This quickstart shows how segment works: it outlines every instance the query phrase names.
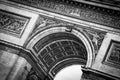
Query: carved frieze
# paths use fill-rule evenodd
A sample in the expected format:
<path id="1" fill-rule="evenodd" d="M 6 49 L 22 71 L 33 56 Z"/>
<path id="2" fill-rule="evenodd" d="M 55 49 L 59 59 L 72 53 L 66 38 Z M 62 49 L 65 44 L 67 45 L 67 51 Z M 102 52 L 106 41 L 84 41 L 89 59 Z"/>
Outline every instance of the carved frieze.
<path id="1" fill-rule="evenodd" d="M 96 7 L 94 6 L 81 3 L 77 3 L 73 4 L 75 2 L 68 2 L 69 4 L 65 4 L 59 3 L 55 1 L 51 2 L 53 1 L 45 0 L 33 0 L 35 1 L 31 0 L 10 0 L 8 1 L 12 1 L 20 3 L 34 7 L 41 9 L 49 10 L 50 11 L 55 12 L 66 15 L 67 16 L 69 16 L 77 18 L 88 21 L 104 25 L 110 27 L 118 29 L 120 29 L 120 15 L 119 17 L 120 12 L 109 9 L 102 8 L 100 7 Z M 70 3 L 72 5 L 69 5 Z M 114 15 L 115 14 L 117 15 Z"/>
<path id="2" fill-rule="evenodd" d="M 29 18 L 22 16 L 12 13 L 1 10 L 0 11 L 0 32 L 8 34 L 11 34 L 15 36 L 20 37 L 22 34 L 25 28 L 27 23 L 29 20 Z"/>

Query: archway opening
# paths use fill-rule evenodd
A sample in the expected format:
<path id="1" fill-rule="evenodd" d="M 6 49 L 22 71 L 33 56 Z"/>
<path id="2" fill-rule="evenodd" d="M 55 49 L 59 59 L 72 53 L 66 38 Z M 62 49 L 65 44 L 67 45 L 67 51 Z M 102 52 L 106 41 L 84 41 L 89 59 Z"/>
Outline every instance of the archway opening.
<path id="1" fill-rule="evenodd" d="M 72 59 L 72 61 L 77 59 L 78 61 L 78 59 L 82 62 L 80 63 L 86 65 L 87 59 L 87 51 L 85 46 L 83 42 L 78 38 L 74 35 L 66 32 L 67 33 L 63 32 L 58 32 L 60 33 L 54 33 L 46 36 L 36 43 L 34 47 L 33 47 L 37 54 L 39 59 L 41 60 L 47 69 L 46 71 L 50 71 L 52 67 L 53 68 L 55 65 L 56 67 L 56 64 L 60 63 L 66 60 L 66 59 L 70 62 L 68 59 Z"/>
<path id="2" fill-rule="evenodd" d="M 81 66 L 82 65 L 73 65 L 66 67 L 62 69 L 58 72 L 54 78 L 54 80 L 81 80 L 82 73 Z"/>
<path id="3" fill-rule="evenodd" d="M 27 47 L 33 51 L 40 62 L 40 66 L 42 64 L 43 69 L 41 69 L 46 75 L 47 76 L 52 80 L 56 77 L 59 73 L 60 72 L 66 68 L 76 64 L 80 65 L 80 67 L 78 68 L 81 68 L 81 65 L 87 66 L 87 67 L 91 65 L 92 59 L 92 50 L 90 46 L 91 46 L 89 42 L 85 36 L 81 33 L 76 30 L 72 30 L 72 32 L 68 32 L 67 33 L 66 28 L 62 28 L 56 27 L 57 28 L 52 28 L 44 31 L 36 36 L 36 37 L 31 40 Z M 81 69 L 79 69 L 80 72 L 81 72 Z M 77 69 L 76 67 L 75 69 Z"/>
<path id="4" fill-rule="evenodd" d="M 83 65 L 85 66 L 87 62 L 87 51 L 85 46 L 83 42 L 76 36 L 70 33 L 66 32 L 60 32 L 58 33 L 54 33 L 46 36 L 41 39 L 35 44 L 33 48 L 37 54 L 37 55 L 39 59 L 43 64 L 44 65 L 44 69 L 48 75 L 49 74 L 53 79 L 55 77 L 57 73 L 61 72 L 62 68 L 63 69 L 67 67 L 65 66 L 69 66 L 75 64 Z M 74 73 L 74 70 L 78 69 L 78 68 L 74 68 L 73 71 Z M 81 67 L 79 67 L 79 72 L 80 70 L 81 72 Z M 78 74 L 79 76 L 80 78 L 80 73 Z M 67 71 L 70 68 L 68 67 Z M 69 73 L 71 73 L 70 71 Z M 67 78 L 67 75 L 66 76 Z"/>

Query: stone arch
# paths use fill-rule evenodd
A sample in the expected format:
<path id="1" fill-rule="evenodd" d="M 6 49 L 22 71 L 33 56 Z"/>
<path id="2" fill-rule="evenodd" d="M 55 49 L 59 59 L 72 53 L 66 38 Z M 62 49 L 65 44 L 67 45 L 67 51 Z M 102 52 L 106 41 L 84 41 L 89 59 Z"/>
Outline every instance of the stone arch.
<path id="1" fill-rule="evenodd" d="M 87 63 L 86 62 L 82 62 L 81 59 L 77 58 L 69 58 L 65 59 L 59 62 L 50 69 L 49 73 L 52 78 L 54 78 L 57 73 L 63 69 L 69 66 L 74 65 L 79 65 L 83 66 Z"/>
<path id="2" fill-rule="evenodd" d="M 40 53 L 42 50 L 43 49 L 45 50 L 47 47 L 47 46 L 51 46 L 49 45 L 54 43 L 56 44 L 61 44 L 62 40 L 62 39 L 59 39 L 57 36 L 59 36 L 64 39 L 65 41 L 72 42 L 73 45 L 75 39 L 76 42 L 79 42 L 80 40 L 80 42 L 85 48 L 87 52 L 87 61 L 85 66 L 87 67 L 91 67 L 91 63 L 92 65 L 94 55 L 93 54 L 93 48 L 91 42 L 87 36 L 86 37 L 85 33 L 75 28 L 69 28 L 65 26 L 63 27 L 56 27 L 58 26 L 54 27 L 48 28 L 44 30 L 39 32 L 29 40 L 29 42 L 26 47 L 32 51 L 35 56 L 39 59 L 40 57 L 38 56 L 42 53 Z M 55 69 L 56 69 L 58 68 L 56 67 L 60 65 L 60 63 L 68 63 L 77 64 L 81 61 L 80 58 L 75 55 L 72 57 L 68 57 L 63 59 L 63 62 L 61 58 L 61 61 L 58 61 L 58 63 L 55 63 L 58 64 L 59 65 L 56 65 L 54 64 L 49 70 L 46 68 L 49 68 L 45 66 L 41 59 L 40 60 L 40 65 L 41 63 L 43 67 L 44 65 L 44 71 L 49 73 L 47 74 L 50 75 L 52 77 L 56 74 L 52 74 Z M 48 41 L 45 43 L 44 41 L 48 39 L 49 40 L 48 38 L 52 38 L 51 39 L 55 37 L 56 37 L 58 38 L 57 39 L 57 40 L 50 41 Z M 49 55 L 48 59 L 51 56 L 53 55 Z M 51 51 L 50 49 L 49 53 Z M 44 51 L 42 52 L 46 53 Z M 48 62 L 51 63 L 53 62 Z M 63 67 L 64 67 L 64 66 L 60 66 Z M 62 35 L 63 36 L 61 37 L 61 36 Z M 58 41 L 58 43 L 56 42 Z M 70 44 L 72 43 L 68 43 Z M 64 65 L 66 66 L 68 65 Z M 58 69 L 59 68 L 60 68 L 59 66 Z M 53 35 L 54 34 L 56 35 Z M 60 35 L 59 34 L 62 34 Z M 46 44 L 43 44 L 44 43 Z"/>

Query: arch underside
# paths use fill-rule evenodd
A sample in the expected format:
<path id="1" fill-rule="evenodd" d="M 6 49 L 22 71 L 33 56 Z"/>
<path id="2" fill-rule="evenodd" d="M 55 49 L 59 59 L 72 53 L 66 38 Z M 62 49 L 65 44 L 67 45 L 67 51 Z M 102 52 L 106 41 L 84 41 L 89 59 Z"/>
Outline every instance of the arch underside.
<path id="1" fill-rule="evenodd" d="M 57 73 L 59 71 L 63 68 L 67 66 L 73 65 L 76 64 L 84 65 L 85 66 L 89 64 L 90 65 L 92 60 L 93 54 L 91 53 L 92 51 L 90 45 L 92 44 L 88 44 L 89 42 L 90 41 L 86 42 L 87 40 L 86 36 L 82 34 L 81 33 L 76 31 L 77 30 L 73 30 L 70 32 L 66 31 L 66 27 L 57 27 L 48 29 L 42 33 L 40 34 L 36 34 L 38 35 L 34 37 L 28 45 L 27 47 L 31 49 L 32 49 L 33 53 L 35 54 L 42 65 L 43 67 L 44 65 L 44 73 L 45 73 L 49 76 L 53 78 Z M 78 34 L 77 36 L 75 35 Z M 85 39 L 86 37 L 86 40 L 83 39 Z"/>
<path id="2" fill-rule="evenodd" d="M 59 32 L 61 33 L 56 33 L 46 36 L 38 42 L 37 42 L 33 48 L 37 54 L 37 55 L 40 60 L 44 65 L 46 68 L 46 70 L 45 71 L 50 73 L 51 75 L 51 71 L 53 72 L 52 68 L 56 68 L 57 65 L 57 68 L 59 64 L 59 68 L 55 69 L 54 70 L 54 74 L 56 74 L 57 71 L 55 71 L 56 70 L 60 69 L 60 68 L 64 66 L 64 67 L 68 65 L 67 63 L 69 62 L 69 64 L 77 64 L 86 65 L 87 59 L 87 52 L 85 47 L 83 43 L 76 37 L 71 34 L 67 33 Z M 54 76 L 53 74 L 52 76 Z"/>
<path id="3" fill-rule="evenodd" d="M 77 2 L 77 0 L 72 1 L 60 0 L 56 2 L 57 1 L 42 0 L 38 0 L 34 1 L 30 0 L 22 1 L 24 0 L 6 0 L 4 1 L 2 0 L 0 8 L 1 8 L 1 15 L 4 17 L 1 17 L 2 22 L 7 22 L 1 25 L 1 38 L 0 42 L 2 43 L 1 48 L 2 49 L 3 49 L 2 53 L 3 55 L 3 51 L 16 54 L 25 58 L 31 65 L 33 70 L 33 74 L 37 75 L 39 79 L 45 80 L 48 78 L 53 79 L 59 71 L 68 66 L 79 64 L 84 66 L 83 71 L 84 72 L 97 73 L 97 75 L 113 78 L 119 78 L 119 64 L 115 63 L 114 62 L 115 58 L 118 62 L 119 61 L 119 57 L 111 54 L 115 47 L 115 48 L 119 47 L 119 41 L 120 43 L 119 36 L 119 23 L 119 13 L 120 13 L 117 7 L 112 4 L 113 5 L 108 5 L 100 4 L 98 7 L 97 5 L 99 2 L 96 4 L 90 2 L 90 4 L 83 1 Z M 11 70 L 15 70 L 12 67 L 8 76 L 12 74 Z M 13 23 L 6 25 L 10 21 L 14 22 Z M 17 73 L 15 72 L 16 75 L 13 75 L 16 77 Z M 18 72 L 18 68 L 14 68 L 17 70 Z M 13 49 L 12 51 L 12 48 L 16 50 L 14 51 Z M 12 60 L 13 58 L 9 56 Z M 5 44 L 4 48 L 3 44 Z M 11 49 L 7 49 L 10 47 Z M 8 60 L 8 62 L 12 62 L 10 61 Z M 90 0 L 93 1 L 94 3 L 94 0 Z M 21 24 L 19 25 L 16 24 Z M 118 57 L 116 58 L 113 57 Z M 18 74 L 19 76 L 19 71 Z"/>

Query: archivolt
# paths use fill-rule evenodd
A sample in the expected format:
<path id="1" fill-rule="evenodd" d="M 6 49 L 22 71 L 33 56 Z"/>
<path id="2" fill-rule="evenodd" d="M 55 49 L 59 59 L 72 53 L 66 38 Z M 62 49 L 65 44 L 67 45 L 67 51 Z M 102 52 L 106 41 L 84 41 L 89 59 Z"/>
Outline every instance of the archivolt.
<path id="1" fill-rule="evenodd" d="M 83 44 L 84 44 L 87 51 L 87 62 L 86 67 L 91 67 L 94 57 L 93 51 L 93 47 L 90 40 L 89 39 L 86 34 L 82 31 L 78 30 L 74 28 L 70 29 L 72 28 L 69 29 L 69 28 L 65 26 L 61 27 L 56 27 L 48 28 L 44 30 L 39 33 L 37 33 L 34 37 L 33 36 L 31 40 L 30 38 L 30 40 L 26 47 L 32 51 L 35 55 L 36 56 L 38 57 L 39 50 L 37 54 L 34 48 L 34 47 L 36 44 L 38 42 L 44 38 L 46 36 L 57 33 L 67 33 L 72 35 L 76 37 L 80 40 L 81 40 Z M 77 60 L 79 59 L 75 59 L 73 60 Z"/>

